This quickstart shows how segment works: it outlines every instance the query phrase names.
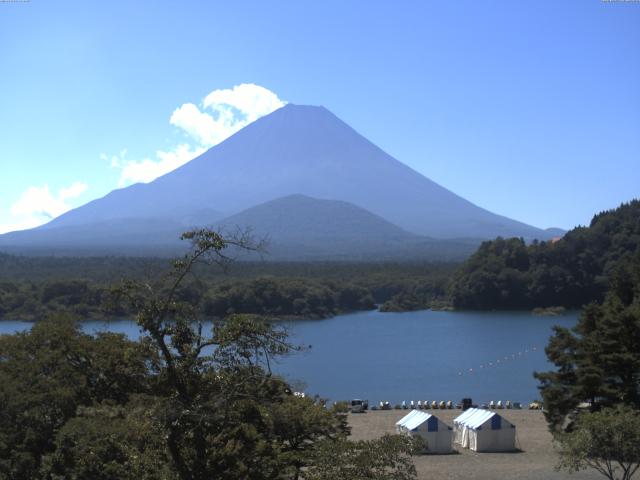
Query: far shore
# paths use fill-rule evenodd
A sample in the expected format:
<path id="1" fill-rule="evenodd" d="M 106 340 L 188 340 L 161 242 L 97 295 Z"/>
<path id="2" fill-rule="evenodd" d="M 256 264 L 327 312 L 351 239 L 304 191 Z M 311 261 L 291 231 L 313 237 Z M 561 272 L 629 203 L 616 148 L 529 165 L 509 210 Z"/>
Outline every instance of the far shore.
<path id="1" fill-rule="evenodd" d="M 529 309 L 497 310 L 456 309 L 451 306 L 442 306 L 433 308 L 396 310 L 386 310 L 378 306 L 378 308 L 367 310 L 339 311 L 329 315 L 288 315 L 256 314 L 263 316 L 267 321 L 272 322 L 319 321 L 333 318 L 337 316 L 341 316 L 366 312 L 376 312 L 394 314 L 416 312 L 448 312 L 455 313 L 476 312 L 489 313 L 506 312 L 529 313 L 533 316 L 563 316 L 571 313 L 575 311 L 564 307 L 553 307 Z M 82 322 L 102 322 L 106 323 L 132 320 L 135 315 L 133 313 L 128 317 L 107 316 L 98 314 L 89 314 L 78 321 Z M 6 318 L 0 317 L 0 322 L 21 322 L 33 324 L 39 322 L 41 318 L 30 315 L 25 317 L 15 316 L 11 318 Z M 47 312 L 43 316 L 59 314 L 65 314 L 64 310 L 59 312 Z M 211 322 L 220 318 L 202 318 L 203 322 Z"/>

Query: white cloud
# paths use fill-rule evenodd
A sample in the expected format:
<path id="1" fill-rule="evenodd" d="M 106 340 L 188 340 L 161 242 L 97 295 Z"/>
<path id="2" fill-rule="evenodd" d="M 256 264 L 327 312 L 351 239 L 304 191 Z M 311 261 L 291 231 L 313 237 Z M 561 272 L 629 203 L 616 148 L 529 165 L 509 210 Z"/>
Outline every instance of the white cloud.
<path id="1" fill-rule="evenodd" d="M 83 194 L 87 190 L 88 186 L 81 182 L 75 182 L 69 186 L 62 188 L 55 194 L 51 192 L 48 185 L 38 186 L 31 186 L 24 191 L 19 198 L 10 208 L 10 214 L 9 221 L 4 223 L 0 224 L 0 233 L 36 227 L 70 210 L 73 206 L 69 201 L 75 199 Z"/>
<path id="2" fill-rule="evenodd" d="M 126 159 L 126 151 L 110 158 L 111 165 L 121 170 L 119 182 L 119 186 L 140 182 L 147 183 L 181 166 L 206 151 L 206 147 L 193 147 L 187 144 L 181 144 L 171 151 L 157 151 L 155 159 L 145 158 L 139 161 L 129 160 Z"/>
<path id="3" fill-rule="evenodd" d="M 241 84 L 228 89 L 220 89 L 210 92 L 199 105 L 188 103 L 183 104 L 172 113 L 169 122 L 186 133 L 189 140 L 169 150 L 158 150 L 153 157 L 136 160 L 128 160 L 126 148 L 114 155 L 100 154 L 100 158 L 109 163 L 110 167 L 120 171 L 119 186 L 140 182 L 149 182 L 181 166 L 203 153 L 209 148 L 221 142 L 255 120 L 276 110 L 287 104 L 273 92 L 261 86 L 253 84 Z M 70 210 L 74 200 L 87 190 L 87 185 L 81 182 L 75 182 L 53 194 L 47 185 L 29 187 L 11 207 L 9 214 L 0 215 L 0 233 L 36 227 Z"/>
<path id="4" fill-rule="evenodd" d="M 223 89 L 215 90 L 205 97 L 203 104 L 204 107 L 209 108 L 222 114 L 228 112 L 232 109 L 238 110 L 245 118 L 243 123 L 247 124 L 284 106 L 287 102 L 281 101 L 275 93 L 263 87 L 253 84 L 241 84 L 230 89 Z"/>
<path id="5" fill-rule="evenodd" d="M 74 182 L 70 187 L 59 189 L 59 198 L 62 200 L 71 199 L 75 198 L 79 196 L 87 190 L 88 186 L 81 182 Z"/>
<path id="6" fill-rule="evenodd" d="M 176 109 L 173 113 L 170 119 L 171 124 L 182 129 L 198 142 L 203 145 L 213 145 L 220 142 L 219 138 L 224 131 L 224 123 L 215 121 L 211 115 L 201 112 L 197 106 L 192 103 L 187 103 Z"/>
<path id="7" fill-rule="evenodd" d="M 120 186 L 138 182 L 146 183 L 175 169 L 201 154 L 209 148 L 221 142 L 255 120 L 276 110 L 287 104 L 273 92 L 261 86 L 253 84 L 241 84 L 229 89 L 214 90 L 205 97 L 199 106 L 192 103 L 186 103 L 177 108 L 170 117 L 170 124 L 182 129 L 190 138 L 190 142 L 181 144 L 169 151 L 158 150 L 154 158 L 145 158 L 141 160 L 126 160 L 126 150 L 110 157 L 101 153 L 101 158 L 110 162 L 111 166 L 121 170 L 119 182 Z"/>

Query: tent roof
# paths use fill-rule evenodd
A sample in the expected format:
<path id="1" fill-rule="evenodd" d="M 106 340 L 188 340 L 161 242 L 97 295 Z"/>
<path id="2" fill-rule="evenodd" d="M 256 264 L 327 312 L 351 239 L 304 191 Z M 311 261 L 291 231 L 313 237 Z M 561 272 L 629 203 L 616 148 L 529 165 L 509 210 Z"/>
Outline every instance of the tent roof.
<path id="1" fill-rule="evenodd" d="M 396 422 L 396 425 L 401 425 L 407 420 L 414 416 L 418 411 L 419 410 L 411 410 L 409 413 Z"/>
<path id="2" fill-rule="evenodd" d="M 408 429 L 408 430 L 412 430 L 416 428 L 425 422 L 431 417 L 438 418 L 426 412 L 417 410 L 413 410 L 397 422 L 396 421 L 396 425 L 398 425 Z"/>
<path id="3" fill-rule="evenodd" d="M 454 419 L 454 423 L 464 423 L 465 420 L 479 409 L 475 408 L 470 408 L 466 410 L 460 415 Z"/>
<path id="4" fill-rule="evenodd" d="M 484 424 L 488 421 L 494 416 L 498 416 L 502 418 L 497 412 L 488 410 L 480 409 L 469 409 L 466 411 L 455 419 L 454 418 L 454 422 L 465 426 L 472 429 L 476 429 Z"/>

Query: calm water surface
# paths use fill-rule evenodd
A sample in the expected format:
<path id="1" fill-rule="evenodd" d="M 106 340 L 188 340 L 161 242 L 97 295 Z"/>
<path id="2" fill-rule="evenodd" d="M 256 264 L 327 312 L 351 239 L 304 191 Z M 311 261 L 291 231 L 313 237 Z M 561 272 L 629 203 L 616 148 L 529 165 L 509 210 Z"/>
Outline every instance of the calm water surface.
<path id="1" fill-rule="evenodd" d="M 480 403 L 499 399 L 526 402 L 539 397 L 533 372 L 551 368 L 543 352 L 554 325 L 573 326 L 577 320 L 577 312 L 558 317 L 538 317 L 525 312 L 441 312 L 425 311 L 398 313 L 385 313 L 371 311 L 339 316 L 323 320 L 282 322 L 290 330 L 291 340 L 298 345 L 312 345 L 307 351 L 280 360 L 274 369 L 296 384 L 303 381 L 306 392 L 333 399 L 366 398 L 373 402 L 388 400 L 394 403 L 404 400 L 456 400 L 468 396 Z M 132 338 L 139 337 L 139 329 L 133 321 L 124 320 L 108 322 L 86 321 L 82 328 L 89 333 L 105 330 L 123 333 Z M 1 321 L 0 333 L 10 333 L 31 328 L 27 322 Z"/>

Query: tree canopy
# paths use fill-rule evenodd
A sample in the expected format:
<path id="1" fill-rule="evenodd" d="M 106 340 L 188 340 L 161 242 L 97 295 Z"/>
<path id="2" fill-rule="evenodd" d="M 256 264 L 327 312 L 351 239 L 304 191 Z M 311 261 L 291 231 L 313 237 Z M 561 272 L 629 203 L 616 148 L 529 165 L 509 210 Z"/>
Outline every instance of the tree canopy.
<path id="1" fill-rule="evenodd" d="M 633 255 L 640 244 L 640 200 L 634 200 L 615 209 L 595 215 L 588 227 L 575 228 L 556 241 L 526 243 L 521 239 L 498 239 L 483 243 L 479 248 L 454 274 L 449 291 L 453 306 L 457 308 L 482 309 L 514 309 L 559 306 L 578 308 L 593 301 L 602 301 L 609 284 L 609 279 L 619 262 L 624 261 Z"/>
<path id="2" fill-rule="evenodd" d="M 546 351 L 548 358 L 557 366 L 553 372 L 536 373 L 544 401 L 545 415 L 561 449 L 560 468 L 573 472 L 590 466 L 609 479 L 629 480 L 638 471 L 640 461 L 640 251 L 632 260 L 617 265 L 611 276 L 611 287 L 602 304 L 592 303 L 584 309 L 577 325 L 572 329 L 556 327 Z"/>
<path id="3" fill-rule="evenodd" d="M 604 406 L 626 405 L 640 410 L 640 252 L 629 262 L 619 264 L 612 276 L 612 286 L 602 304 L 593 303 L 584 309 L 576 326 L 572 330 L 556 327 L 555 333 L 546 349 L 547 356 L 557 366 L 555 371 L 535 374 L 541 383 L 541 389 L 548 419 L 554 427 L 559 426 L 566 415 L 574 410 L 580 403 L 588 402 L 594 410 Z"/>
<path id="4" fill-rule="evenodd" d="M 383 309 L 390 310 L 423 309 L 446 300 L 446 288 L 455 264 L 405 263 L 350 263 L 346 262 L 288 263 L 268 263 L 236 262 L 231 270 L 212 269 L 200 264 L 194 265 L 193 274 L 181 284 L 179 294 L 181 300 L 190 302 L 203 316 L 222 318 L 231 313 L 248 313 L 281 318 L 323 318 L 349 312 L 373 309 L 375 305 L 389 302 Z M 0 319 L 37 321 L 45 317 L 68 312 L 84 319 L 93 318 L 101 319 L 131 317 L 136 313 L 129 305 L 113 302 L 110 286 L 125 278 L 147 283 L 163 275 L 167 260 L 131 258 L 39 258 L 17 257 L 0 254 Z"/>
<path id="5" fill-rule="evenodd" d="M 574 430 L 560 436 L 560 461 L 559 468 L 574 472 L 587 468 L 593 468 L 610 480 L 630 480 L 640 468 L 640 411 L 628 408 L 618 407 L 580 416 Z"/>

